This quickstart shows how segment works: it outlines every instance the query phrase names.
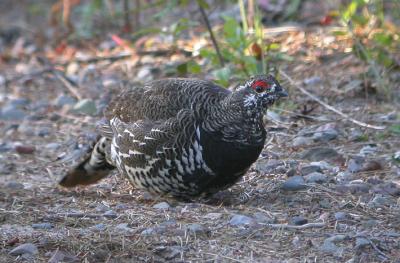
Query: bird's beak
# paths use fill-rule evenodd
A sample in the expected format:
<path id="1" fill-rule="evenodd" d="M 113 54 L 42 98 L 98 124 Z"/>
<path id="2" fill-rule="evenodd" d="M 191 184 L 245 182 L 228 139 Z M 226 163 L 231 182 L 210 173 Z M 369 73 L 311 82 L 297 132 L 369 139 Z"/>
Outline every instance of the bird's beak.
<path id="1" fill-rule="evenodd" d="M 281 90 L 277 92 L 277 95 L 280 97 L 288 97 L 288 95 L 289 95 L 285 89 L 281 88 Z"/>

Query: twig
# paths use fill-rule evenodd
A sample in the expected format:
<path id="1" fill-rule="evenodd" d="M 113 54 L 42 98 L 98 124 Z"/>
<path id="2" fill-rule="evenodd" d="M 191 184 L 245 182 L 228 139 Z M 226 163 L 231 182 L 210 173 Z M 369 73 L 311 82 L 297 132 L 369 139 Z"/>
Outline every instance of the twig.
<path id="1" fill-rule="evenodd" d="M 198 3 L 200 12 L 201 12 L 203 19 L 206 25 L 210 35 L 213 45 L 215 49 L 221 66 L 223 67 L 224 65 L 224 61 L 219 49 L 219 47 L 215 38 L 209 21 L 204 9 L 198 1 Z"/>
<path id="2" fill-rule="evenodd" d="M 79 100 L 83 99 L 82 98 L 82 97 L 79 93 L 76 87 L 74 87 L 68 79 L 60 72 L 56 70 L 52 70 L 52 72 L 57 79 L 68 89 L 73 96 L 74 96 Z"/>
<path id="3" fill-rule="evenodd" d="M 266 228 L 279 229 L 291 229 L 298 230 L 312 228 L 320 228 L 325 226 L 327 224 L 323 223 L 309 223 L 307 224 L 301 225 L 297 225 L 279 224 L 266 224 L 265 226 Z"/>
<path id="4" fill-rule="evenodd" d="M 303 88 L 299 85 L 283 71 L 279 70 L 280 74 L 284 76 L 290 83 L 293 86 L 301 91 L 301 92 L 320 104 L 329 110 L 334 112 L 353 123 L 363 127 L 370 128 L 378 130 L 382 130 L 386 128 L 385 126 L 378 126 L 365 123 L 357 120 L 351 117 L 339 110 L 329 105 Z"/>
<path id="5" fill-rule="evenodd" d="M 204 254 L 211 255 L 217 257 L 225 258 L 226 259 L 236 262 L 244 262 L 242 261 L 237 259 L 222 255 L 212 253 L 206 252 L 204 252 Z"/>

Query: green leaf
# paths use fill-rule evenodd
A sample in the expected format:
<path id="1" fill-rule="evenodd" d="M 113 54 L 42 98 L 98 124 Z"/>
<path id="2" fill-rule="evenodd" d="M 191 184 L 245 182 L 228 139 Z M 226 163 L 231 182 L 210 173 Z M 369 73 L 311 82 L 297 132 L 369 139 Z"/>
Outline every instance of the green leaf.
<path id="1" fill-rule="evenodd" d="M 344 36 L 348 34 L 348 32 L 339 30 L 334 31 L 333 32 L 332 31 L 333 35 L 338 36 Z"/>
<path id="2" fill-rule="evenodd" d="M 269 50 L 276 50 L 280 49 L 280 44 L 276 43 L 271 43 L 268 47 Z"/>
<path id="3" fill-rule="evenodd" d="M 390 132 L 396 135 L 399 135 L 400 137 L 400 124 L 395 124 L 391 126 L 390 125 L 389 130 Z"/>
<path id="4" fill-rule="evenodd" d="M 188 67 L 187 63 L 181 63 L 183 64 L 179 64 L 176 68 L 177 72 L 181 75 L 186 75 L 188 71 Z"/>
<path id="5" fill-rule="evenodd" d="M 201 66 L 196 62 L 192 60 L 187 63 L 187 71 L 193 74 L 197 74 L 201 73 Z"/>
<path id="6" fill-rule="evenodd" d="M 345 21 L 350 21 L 350 20 L 355 13 L 357 9 L 358 5 L 358 2 L 356 1 L 352 1 L 347 7 L 345 11 L 344 11 L 342 16 Z"/>
<path id="7" fill-rule="evenodd" d="M 393 40 L 392 35 L 383 33 L 377 33 L 373 35 L 373 39 L 378 43 L 384 46 L 390 46 L 392 44 Z"/>
<path id="8" fill-rule="evenodd" d="M 216 82 L 221 85 L 225 87 L 227 87 L 229 84 L 229 80 L 231 73 L 231 69 L 227 67 L 223 67 L 225 68 L 218 69 L 212 72 L 212 73 L 216 79 Z"/>
<path id="9" fill-rule="evenodd" d="M 204 0 L 197 0 L 198 5 L 205 9 L 209 9 L 209 7 L 208 3 Z"/>

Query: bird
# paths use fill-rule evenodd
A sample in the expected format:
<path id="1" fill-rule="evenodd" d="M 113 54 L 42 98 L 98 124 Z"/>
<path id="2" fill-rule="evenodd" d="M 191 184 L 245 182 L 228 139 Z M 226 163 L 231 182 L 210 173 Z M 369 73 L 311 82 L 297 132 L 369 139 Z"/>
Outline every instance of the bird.
<path id="1" fill-rule="evenodd" d="M 275 77 L 269 74 L 252 76 L 232 91 L 207 80 L 191 78 L 172 78 L 153 80 L 142 85 L 133 85 L 127 88 L 112 100 L 104 112 L 104 117 L 98 126 L 99 137 L 97 142 L 83 161 L 68 171 L 58 183 L 64 187 L 73 187 L 93 184 L 110 174 L 115 168 L 136 188 L 144 189 L 153 194 L 168 195 L 178 198 L 192 198 L 202 196 L 210 196 L 235 184 L 249 169 L 258 158 L 263 149 L 267 134 L 262 120 L 269 107 L 282 97 L 287 97 L 288 94 Z"/>

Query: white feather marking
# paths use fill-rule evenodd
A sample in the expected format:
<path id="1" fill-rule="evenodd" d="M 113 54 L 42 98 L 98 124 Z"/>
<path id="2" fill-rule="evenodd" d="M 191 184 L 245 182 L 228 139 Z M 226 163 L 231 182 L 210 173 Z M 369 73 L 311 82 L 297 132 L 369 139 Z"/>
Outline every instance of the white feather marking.
<path id="1" fill-rule="evenodd" d="M 147 136 L 145 136 L 144 139 L 147 140 L 155 140 L 157 139 Z"/>
<path id="2" fill-rule="evenodd" d="M 244 100 L 244 106 L 246 106 L 246 107 L 255 105 L 257 101 L 256 95 L 255 94 L 251 94 L 247 96 L 246 97 Z"/>
<path id="3" fill-rule="evenodd" d="M 143 155 L 143 153 L 135 150 L 129 150 L 128 154 L 129 152 L 129 155 Z"/>

